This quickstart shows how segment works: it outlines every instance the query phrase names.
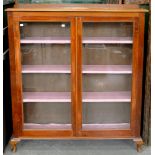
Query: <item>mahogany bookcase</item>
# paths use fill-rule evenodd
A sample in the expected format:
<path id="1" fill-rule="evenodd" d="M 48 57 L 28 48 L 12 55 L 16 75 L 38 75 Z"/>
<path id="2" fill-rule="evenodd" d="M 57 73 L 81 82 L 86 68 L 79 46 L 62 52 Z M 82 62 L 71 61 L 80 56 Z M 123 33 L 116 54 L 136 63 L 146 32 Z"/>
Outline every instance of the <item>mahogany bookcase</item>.
<path id="1" fill-rule="evenodd" d="M 12 8 L 7 9 L 8 17 L 9 42 L 10 54 L 11 80 L 12 105 L 13 121 L 13 136 L 10 142 L 13 151 L 16 151 L 16 145 L 20 140 L 27 139 L 131 139 L 135 142 L 138 151 L 143 143 L 140 135 L 141 127 L 142 80 L 143 72 L 143 53 L 144 31 L 144 17 L 146 10 L 142 9 L 135 5 L 113 5 L 91 4 L 19 4 Z"/>

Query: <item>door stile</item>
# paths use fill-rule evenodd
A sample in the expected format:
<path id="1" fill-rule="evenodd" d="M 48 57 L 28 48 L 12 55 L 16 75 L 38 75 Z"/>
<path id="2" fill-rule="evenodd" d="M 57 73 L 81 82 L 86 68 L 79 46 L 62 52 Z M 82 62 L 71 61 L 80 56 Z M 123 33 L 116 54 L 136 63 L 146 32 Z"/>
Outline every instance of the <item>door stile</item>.
<path id="1" fill-rule="evenodd" d="M 71 108 L 72 109 L 71 116 L 72 128 L 73 132 L 73 136 L 77 135 L 76 134 L 76 112 L 77 114 L 76 107 L 76 30 L 77 32 L 76 24 L 76 20 L 77 19 L 73 18 L 71 20 L 71 88 L 72 86 L 71 91 L 71 101 L 72 99 Z"/>
<path id="2" fill-rule="evenodd" d="M 13 128 L 13 135 L 14 137 L 18 137 L 21 136 L 22 132 L 23 124 L 23 115 L 22 96 L 22 85 L 21 68 L 21 64 L 20 45 L 20 37 L 19 26 L 19 22 L 18 17 L 14 17 L 14 15 L 12 12 L 8 12 L 8 22 L 9 40 L 9 50 L 10 64 L 10 68 L 11 86 L 12 106 L 12 110 Z"/>
<path id="3" fill-rule="evenodd" d="M 76 55 L 76 87 L 77 85 L 76 90 L 76 134 L 77 136 L 81 136 L 82 124 L 82 18 L 80 17 L 76 17 L 76 22 L 77 36 L 76 34 L 77 41 L 76 39 L 77 44 Z"/>
<path id="4" fill-rule="evenodd" d="M 132 131 L 133 136 L 134 134 L 135 123 L 136 111 L 136 87 L 137 73 L 136 75 L 137 70 L 137 66 L 138 66 L 137 62 L 137 58 L 136 54 L 137 56 L 138 46 L 138 20 L 136 17 L 133 23 L 133 48 L 132 63 L 132 71 L 133 73 L 132 78 L 132 82 L 131 97 L 131 118 L 130 125 L 131 123 L 130 127 Z"/>
<path id="5" fill-rule="evenodd" d="M 142 90 L 143 74 L 143 64 L 144 48 L 144 32 L 145 22 L 145 18 L 144 14 L 140 13 L 139 18 L 139 43 L 138 48 L 139 46 L 138 59 L 138 67 L 139 65 L 138 71 L 139 69 L 138 74 L 138 84 L 136 85 L 138 85 L 137 89 L 138 87 L 137 96 L 137 117 L 136 128 L 135 133 L 136 137 L 140 137 L 141 122 L 141 118 L 142 104 Z"/>

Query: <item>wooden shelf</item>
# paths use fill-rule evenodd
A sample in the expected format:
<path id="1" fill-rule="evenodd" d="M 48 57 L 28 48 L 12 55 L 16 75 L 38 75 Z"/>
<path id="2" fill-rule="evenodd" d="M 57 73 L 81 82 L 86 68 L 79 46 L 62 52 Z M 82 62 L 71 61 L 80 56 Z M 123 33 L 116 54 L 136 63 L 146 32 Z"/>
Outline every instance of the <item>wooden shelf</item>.
<path id="1" fill-rule="evenodd" d="M 22 68 L 22 73 L 71 73 L 71 66 L 69 65 L 23 65 Z"/>
<path id="2" fill-rule="evenodd" d="M 23 95 L 23 102 L 71 102 L 71 93 L 67 92 L 24 92 Z"/>
<path id="3" fill-rule="evenodd" d="M 82 126 L 82 130 L 100 130 L 115 129 L 129 129 L 130 127 L 130 123 L 116 123 L 114 124 L 83 124 Z"/>
<path id="4" fill-rule="evenodd" d="M 107 44 L 132 44 L 133 43 L 132 38 L 133 37 L 87 37 L 83 38 L 83 43 L 85 43 L 89 44 L 87 43 L 92 44 L 104 44 L 102 43 Z"/>
<path id="5" fill-rule="evenodd" d="M 82 101 L 85 102 L 131 102 L 131 93 L 128 91 L 125 91 L 121 92 L 83 92 L 83 97 Z"/>
<path id="6" fill-rule="evenodd" d="M 132 72 L 132 66 L 130 65 L 83 65 L 82 69 L 82 73 L 87 74 L 131 74 Z M 22 73 L 71 73 L 71 66 L 69 65 L 23 65 L 22 68 Z"/>
<path id="7" fill-rule="evenodd" d="M 102 74 L 100 73 L 107 74 L 131 74 L 132 72 L 132 66 L 130 65 L 84 65 L 82 71 L 83 69 L 83 73 L 96 74 Z"/>
<path id="8" fill-rule="evenodd" d="M 126 91 L 127 92 L 83 92 L 83 96 L 82 101 L 85 102 L 130 102 L 131 100 L 131 96 L 130 92 Z M 71 93 L 67 92 L 24 92 L 23 95 L 23 102 L 71 102 Z"/>
<path id="9" fill-rule="evenodd" d="M 70 44 L 70 42 L 71 42 L 69 37 L 26 37 L 23 39 L 21 39 L 20 43 L 25 44 Z"/>
<path id="10" fill-rule="evenodd" d="M 72 126 L 71 124 L 53 124 L 55 123 L 47 124 L 42 124 L 28 123 L 24 123 L 24 129 L 39 129 L 54 130 L 71 130 Z"/>
<path id="11" fill-rule="evenodd" d="M 71 96 L 70 94 L 72 93 L 66 92 L 24 92 L 23 95 L 23 102 L 71 102 Z"/>
<path id="12" fill-rule="evenodd" d="M 138 7 L 138 5 L 128 4 L 119 5 L 117 4 L 74 4 L 64 4 L 65 3 L 61 4 L 26 4 L 18 4 L 16 7 L 12 8 L 7 8 L 6 11 L 10 11 L 21 12 L 25 11 L 26 12 L 32 11 L 35 12 L 43 12 L 41 13 L 48 12 L 70 12 L 72 16 L 72 12 L 89 12 L 87 13 L 94 12 L 99 12 L 106 13 L 104 12 L 116 13 L 116 14 L 121 12 L 122 13 L 133 13 L 144 12 L 148 12 L 148 10 L 141 8 Z"/>
<path id="13" fill-rule="evenodd" d="M 19 41 L 23 44 L 70 44 L 71 42 L 70 37 L 26 37 L 20 40 L 22 41 Z M 132 44 L 133 42 L 132 37 L 85 37 L 82 42 L 85 44 L 87 43 L 92 44 L 104 44 L 102 43 L 107 44 Z"/>

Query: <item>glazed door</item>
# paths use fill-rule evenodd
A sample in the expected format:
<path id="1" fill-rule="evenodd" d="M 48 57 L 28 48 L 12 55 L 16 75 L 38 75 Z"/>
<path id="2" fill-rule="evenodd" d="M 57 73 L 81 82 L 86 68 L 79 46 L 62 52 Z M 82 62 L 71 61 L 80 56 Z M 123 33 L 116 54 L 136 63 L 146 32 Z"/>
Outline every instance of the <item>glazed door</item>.
<path id="1" fill-rule="evenodd" d="M 45 21 L 38 21 L 34 18 L 28 22 L 24 22 L 24 20 L 19 22 L 20 32 L 20 55 L 21 59 L 19 59 L 21 64 L 22 102 L 23 121 L 22 132 L 22 136 L 26 136 L 51 137 L 68 137 L 73 135 L 74 127 L 75 123 L 74 118 L 74 97 L 73 92 L 74 88 L 75 70 L 74 60 L 75 42 L 72 40 L 75 40 L 74 31 L 75 23 L 73 18 L 49 18 Z"/>
<path id="2" fill-rule="evenodd" d="M 79 32 L 78 41 L 79 49 L 78 60 L 78 64 L 81 64 L 78 69 L 80 82 L 79 83 L 79 90 L 81 90 L 81 93 L 79 93 L 79 104 L 78 108 L 79 113 L 78 122 L 78 128 L 79 130 L 78 135 L 82 136 L 95 137 L 113 138 L 122 137 L 130 137 L 134 135 L 136 114 L 135 113 L 136 101 L 136 97 L 135 92 L 136 84 L 136 78 L 138 75 L 135 66 L 139 59 L 135 56 L 138 51 L 136 51 L 138 36 L 136 32 L 138 26 L 135 19 L 125 19 L 121 18 L 117 19 L 113 18 L 109 23 L 109 18 L 91 18 L 87 17 L 85 18 L 80 18 L 78 28 Z M 132 89 L 134 92 L 133 94 Z"/>

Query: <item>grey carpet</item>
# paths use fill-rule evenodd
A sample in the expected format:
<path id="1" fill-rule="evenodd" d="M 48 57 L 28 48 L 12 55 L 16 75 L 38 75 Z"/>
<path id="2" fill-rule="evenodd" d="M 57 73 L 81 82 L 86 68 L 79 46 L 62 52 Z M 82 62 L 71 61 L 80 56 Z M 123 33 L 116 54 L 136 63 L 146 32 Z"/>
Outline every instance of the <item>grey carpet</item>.
<path id="1" fill-rule="evenodd" d="M 134 144 L 132 140 L 80 140 L 75 140 L 77 141 L 71 140 L 43 140 L 39 141 L 39 140 L 34 141 L 30 140 L 21 141 L 17 146 L 17 151 L 16 153 L 12 153 L 10 149 L 10 146 L 8 145 L 5 150 L 4 155 L 52 155 L 151 155 L 151 151 L 150 147 L 144 147 L 142 152 L 138 153 L 136 152 Z"/>

